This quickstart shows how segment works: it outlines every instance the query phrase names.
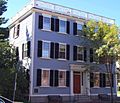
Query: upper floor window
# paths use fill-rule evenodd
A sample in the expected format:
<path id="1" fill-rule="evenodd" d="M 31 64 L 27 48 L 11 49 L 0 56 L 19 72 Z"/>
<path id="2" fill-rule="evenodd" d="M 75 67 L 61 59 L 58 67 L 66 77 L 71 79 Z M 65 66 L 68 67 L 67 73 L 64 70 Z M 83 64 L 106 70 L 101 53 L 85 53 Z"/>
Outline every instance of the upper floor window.
<path id="1" fill-rule="evenodd" d="M 51 24 L 50 20 L 52 20 L 48 17 L 43 17 L 43 29 L 48 30 L 52 29 L 51 28 Z"/>
<path id="2" fill-rule="evenodd" d="M 66 45 L 64 44 L 59 44 L 59 58 L 64 59 L 66 59 Z"/>
<path id="3" fill-rule="evenodd" d="M 82 31 L 82 27 L 83 25 L 79 23 L 77 23 L 77 35 L 80 35 Z"/>
<path id="4" fill-rule="evenodd" d="M 59 20 L 59 32 L 66 33 L 66 21 L 62 20 Z"/>
<path id="5" fill-rule="evenodd" d="M 59 78 L 58 82 L 59 80 L 59 86 L 66 86 L 66 72 L 64 71 L 59 71 L 59 75 L 58 80 Z"/>
<path id="6" fill-rule="evenodd" d="M 86 47 L 78 46 L 74 46 L 73 49 L 73 60 L 87 61 L 87 51 Z"/>
<path id="7" fill-rule="evenodd" d="M 20 24 L 19 24 L 14 27 L 13 38 L 17 38 L 19 36 L 20 30 Z"/>
<path id="8" fill-rule="evenodd" d="M 42 48 L 43 46 L 42 50 L 43 48 L 42 53 L 42 57 L 44 57 L 49 58 L 50 56 L 50 43 L 48 42 L 43 42 L 42 46 L 43 44 Z"/>
<path id="9" fill-rule="evenodd" d="M 49 70 L 42 70 L 42 81 L 41 82 L 42 86 L 49 86 L 49 74 L 50 76 Z"/>
<path id="10" fill-rule="evenodd" d="M 84 48 L 82 47 L 77 47 L 77 60 L 84 60 Z"/>

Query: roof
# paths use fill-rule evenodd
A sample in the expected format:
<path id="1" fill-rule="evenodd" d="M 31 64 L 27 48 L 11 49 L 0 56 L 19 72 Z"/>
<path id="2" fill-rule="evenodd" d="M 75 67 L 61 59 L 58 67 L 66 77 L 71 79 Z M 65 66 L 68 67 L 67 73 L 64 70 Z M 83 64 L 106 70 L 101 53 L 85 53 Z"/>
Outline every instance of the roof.
<path id="1" fill-rule="evenodd" d="M 114 24 L 115 22 L 115 20 L 107 17 L 98 15 L 91 13 L 75 9 L 63 6 L 56 4 L 51 3 L 39 0 L 31 0 L 26 6 L 13 17 L 11 18 L 10 23 L 11 24 L 24 15 L 33 8 L 38 8 L 36 9 L 44 10 L 52 12 L 59 13 L 61 14 L 70 16 L 80 18 L 87 20 L 92 20 L 90 19 L 97 21 L 102 21 L 109 24 Z"/>

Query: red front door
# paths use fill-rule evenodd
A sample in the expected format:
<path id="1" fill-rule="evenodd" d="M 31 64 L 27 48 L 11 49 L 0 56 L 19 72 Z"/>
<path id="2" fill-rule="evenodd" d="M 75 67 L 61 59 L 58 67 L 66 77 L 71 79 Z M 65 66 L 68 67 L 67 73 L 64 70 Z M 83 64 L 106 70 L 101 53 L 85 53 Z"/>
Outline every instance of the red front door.
<path id="1" fill-rule="evenodd" d="M 81 79 L 80 72 L 74 72 L 73 79 L 73 93 L 76 94 L 80 94 L 81 92 Z"/>

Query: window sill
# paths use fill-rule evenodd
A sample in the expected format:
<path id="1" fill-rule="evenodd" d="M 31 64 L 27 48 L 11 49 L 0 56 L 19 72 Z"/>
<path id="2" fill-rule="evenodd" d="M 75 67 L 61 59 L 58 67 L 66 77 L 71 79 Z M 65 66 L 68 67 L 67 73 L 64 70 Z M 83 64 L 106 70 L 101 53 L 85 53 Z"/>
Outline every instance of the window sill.
<path id="1" fill-rule="evenodd" d="M 57 32 L 60 34 L 66 35 L 68 33 L 64 32 Z"/>
<path id="2" fill-rule="evenodd" d="M 51 87 L 49 86 L 39 86 L 45 88 Z"/>
<path id="3" fill-rule="evenodd" d="M 112 88 L 110 87 L 104 87 L 107 88 Z"/>
<path id="4" fill-rule="evenodd" d="M 67 86 L 58 86 L 58 88 L 67 88 Z"/>
<path id="5" fill-rule="evenodd" d="M 63 61 L 67 61 L 67 59 L 58 58 L 57 60 Z"/>
<path id="6" fill-rule="evenodd" d="M 75 60 L 78 62 L 84 62 L 86 61 L 80 60 Z"/>
<path id="7" fill-rule="evenodd" d="M 46 29 L 41 29 L 42 31 L 51 32 L 53 31 Z"/>
<path id="8" fill-rule="evenodd" d="M 52 58 L 46 57 L 39 57 L 42 59 L 50 60 Z"/>
<path id="9" fill-rule="evenodd" d="M 97 86 L 95 86 L 91 88 L 94 88 L 92 89 L 97 88 L 101 88 Z"/>

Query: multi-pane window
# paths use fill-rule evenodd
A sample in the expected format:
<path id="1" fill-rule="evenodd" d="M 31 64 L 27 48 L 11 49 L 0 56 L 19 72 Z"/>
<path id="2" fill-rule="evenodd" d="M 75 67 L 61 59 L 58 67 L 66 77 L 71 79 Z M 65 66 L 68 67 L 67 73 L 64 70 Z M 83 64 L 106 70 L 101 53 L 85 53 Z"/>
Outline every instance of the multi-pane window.
<path id="1" fill-rule="evenodd" d="M 52 20 L 48 17 L 43 17 L 43 29 L 48 30 L 52 29 L 51 28 L 51 24 L 50 20 Z"/>
<path id="2" fill-rule="evenodd" d="M 84 60 L 84 48 L 82 47 L 77 47 L 77 60 Z"/>
<path id="3" fill-rule="evenodd" d="M 59 32 L 66 33 L 66 21 L 62 20 L 59 20 Z"/>
<path id="4" fill-rule="evenodd" d="M 20 28 L 20 24 L 19 24 L 14 27 L 13 38 L 17 38 L 19 36 Z"/>
<path id="5" fill-rule="evenodd" d="M 64 71 L 59 71 L 59 78 L 58 76 L 59 80 L 58 79 L 59 82 L 59 86 L 66 86 L 66 72 Z"/>
<path id="6" fill-rule="evenodd" d="M 80 35 L 82 30 L 82 26 L 84 25 L 77 23 L 77 35 Z"/>
<path id="7" fill-rule="evenodd" d="M 60 44 L 59 47 L 59 58 L 64 59 L 66 59 L 66 45 L 62 44 Z"/>
<path id="8" fill-rule="evenodd" d="M 50 43 L 48 42 L 43 42 L 42 51 L 42 57 L 49 58 L 50 56 Z"/>
<path id="9" fill-rule="evenodd" d="M 106 87 L 110 87 L 110 80 L 111 78 L 110 73 L 106 73 Z"/>
<path id="10" fill-rule="evenodd" d="M 49 76 L 50 78 L 49 74 L 50 76 L 49 70 L 42 70 L 42 78 L 41 85 L 44 86 L 49 86 Z"/>
<path id="11" fill-rule="evenodd" d="M 100 77 L 99 73 L 95 72 L 97 73 L 94 73 L 94 87 L 99 87 L 100 83 L 100 79 L 99 75 Z"/>
<path id="12" fill-rule="evenodd" d="M 23 49 L 23 57 L 27 57 L 27 52 L 28 48 L 27 47 L 27 43 L 25 43 Z"/>

